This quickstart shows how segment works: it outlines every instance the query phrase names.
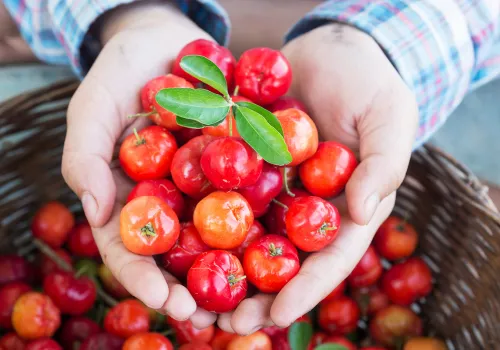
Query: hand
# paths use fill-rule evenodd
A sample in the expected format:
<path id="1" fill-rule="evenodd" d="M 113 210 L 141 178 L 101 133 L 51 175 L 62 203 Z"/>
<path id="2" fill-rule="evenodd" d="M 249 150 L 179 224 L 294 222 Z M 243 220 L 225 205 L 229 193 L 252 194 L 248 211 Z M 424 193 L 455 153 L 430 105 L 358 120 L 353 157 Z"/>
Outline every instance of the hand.
<path id="1" fill-rule="evenodd" d="M 22 37 L 15 23 L 7 10 L 3 1 L 0 4 L 0 64 L 5 64 L 17 62 L 27 62 L 36 61 L 36 58 L 29 46 Z"/>
<path id="2" fill-rule="evenodd" d="M 131 186 L 123 174 L 111 165 L 115 146 L 135 128 L 141 129 L 149 122 L 146 118 L 127 119 L 128 115 L 140 112 L 139 91 L 149 79 L 169 72 L 168 66 L 183 46 L 192 40 L 210 37 L 182 14 L 174 7 L 162 2 L 138 2 L 137 4 L 118 8 L 103 21 L 102 39 L 105 45 L 101 53 L 71 101 L 68 112 L 68 128 L 64 149 L 62 170 L 65 180 L 81 199 L 86 216 L 93 229 L 94 236 L 104 262 L 129 292 L 150 307 L 179 320 L 184 320 L 192 316 L 194 323 L 199 318 L 213 322 L 216 317 L 196 308 L 196 304 L 186 288 L 179 284 L 174 278 L 158 267 L 152 257 L 140 256 L 129 252 L 122 243 L 119 231 L 119 215 Z"/>
<path id="3" fill-rule="evenodd" d="M 322 139 L 338 141 L 350 147 L 360 155 L 360 163 L 346 187 L 345 195 L 334 200 L 342 215 L 340 232 L 337 239 L 323 250 L 308 256 L 297 275 L 282 290 L 278 295 L 259 295 L 243 301 L 234 312 L 219 316 L 218 325 L 225 330 L 245 334 L 273 324 L 284 328 L 314 307 L 348 276 L 368 247 L 377 229 L 390 213 L 394 205 L 395 191 L 403 181 L 409 161 L 417 127 L 418 114 L 415 99 L 380 47 L 367 35 L 351 27 L 338 24 L 330 24 L 318 28 L 290 42 L 283 49 L 293 68 L 294 80 L 291 93 L 305 103 L 315 121 Z"/>

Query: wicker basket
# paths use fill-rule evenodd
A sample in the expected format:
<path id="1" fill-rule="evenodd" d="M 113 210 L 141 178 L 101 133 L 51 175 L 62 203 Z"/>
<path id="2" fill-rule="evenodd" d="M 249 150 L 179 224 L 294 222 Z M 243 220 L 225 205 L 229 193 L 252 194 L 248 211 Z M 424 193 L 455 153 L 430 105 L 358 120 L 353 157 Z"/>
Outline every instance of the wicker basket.
<path id="1" fill-rule="evenodd" d="M 416 227 L 421 236 L 419 252 L 427 260 L 434 272 L 435 282 L 434 292 L 423 305 L 421 311 L 427 322 L 428 332 L 446 338 L 451 349 L 476 350 L 482 349 L 493 350 L 500 348 L 500 303 L 497 299 L 500 295 L 500 284 L 496 276 L 496 268 L 500 266 L 500 217 L 487 193 L 487 188 L 480 183 L 476 177 L 460 164 L 434 147 L 426 146 L 413 156 L 405 182 L 399 192 L 395 212 L 407 216 Z M 34 250 L 30 237 L 29 226 L 31 216 L 42 203 L 54 199 L 62 200 L 76 212 L 82 211 L 76 197 L 65 184 L 60 173 L 60 163 L 65 130 L 65 113 L 68 102 L 78 85 L 76 81 L 65 81 L 43 89 L 24 94 L 0 104 L 0 252 L 14 251 L 27 256 Z"/>

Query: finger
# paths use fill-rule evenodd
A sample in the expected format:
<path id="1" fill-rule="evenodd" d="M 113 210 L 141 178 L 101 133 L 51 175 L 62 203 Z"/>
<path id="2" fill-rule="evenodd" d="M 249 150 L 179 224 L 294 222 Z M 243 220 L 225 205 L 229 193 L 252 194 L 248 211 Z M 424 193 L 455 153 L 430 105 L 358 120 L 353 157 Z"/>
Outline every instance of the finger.
<path id="1" fill-rule="evenodd" d="M 235 333 L 231 325 L 231 320 L 233 313 L 234 312 L 230 312 L 219 315 L 217 320 L 217 324 L 219 328 L 226 332 L 233 333 Z"/>
<path id="2" fill-rule="evenodd" d="M 169 291 L 168 297 L 165 303 L 158 311 L 161 313 L 165 313 L 171 317 L 178 321 L 184 321 L 190 318 L 195 312 L 197 307 L 195 301 L 189 292 L 187 288 L 180 284 L 178 280 L 163 269 L 161 271 L 167 283 Z"/>
<path id="3" fill-rule="evenodd" d="M 275 295 L 257 294 L 251 298 L 243 300 L 232 313 L 230 321 L 231 328 L 237 333 L 241 335 L 247 335 L 253 333 L 262 328 L 274 325 L 270 317 L 271 306 L 275 298 Z"/>
<path id="4" fill-rule="evenodd" d="M 203 329 L 208 327 L 213 324 L 217 321 L 217 315 L 214 313 L 209 312 L 201 308 L 197 308 L 197 309 L 194 314 L 190 317 L 190 320 L 195 328 L 199 329 Z"/>
<path id="5" fill-rule="evenodd" d="M 286 327 L 313 308 L 350 274 L 367 249 L 377 229 L 393 208 L 395 195 L 393 194 L 382 201 L 373 219 L 368 225 L 362 226 L 358 225 L 344 217 L 342 219 L 339 236 L 334 242 L 322 250 L 310 255 L 304 262 L 298 274 L 281 290 L 271 308 L 270 314 L 273 322 L 280 327 Z"/>

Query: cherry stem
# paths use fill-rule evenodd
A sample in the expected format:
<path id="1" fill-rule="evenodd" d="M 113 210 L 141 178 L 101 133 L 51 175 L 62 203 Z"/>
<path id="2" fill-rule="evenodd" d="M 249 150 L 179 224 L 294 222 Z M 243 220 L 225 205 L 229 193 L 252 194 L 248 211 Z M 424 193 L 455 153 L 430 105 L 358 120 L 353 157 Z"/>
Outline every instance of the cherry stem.
<path id="1" fill-rule="evenodd" d="M 275 199 L 272 199 L 272 202 L 282 207 L 287 210 L 288 210 L 288 206 L 281 202 Z"/>
<path id="2" fill-rule="evenodd" d="M 409 217 L 409 213 L 407 210 L 403 216 L 402 221 L 396 225 L 396 230 L 401 231 L 399 232 L 404 232 L 405 230 L 405 225 L 407 224 Z"/>
<path id="3" fill-rule="evenodd" d="M 152 224 L 149 221 L 145 226 L 140 229 L 142 235 L 148 237 L 156 237 L 157 235 Z"/>
<path id="4" fill-rule="evenodd" d="M 136 145 L 140 145 L 145 144 L 145 139 L 140 137 L 138 133 L 136 128 L 134 128 L 133 131 L 137 141 L 136 140 Z"/>
<path id="5" fill-rule="evenodd" d="M 246 275 L 244 275 L 240 277 L 237 278 L 232 274 L 228 276 L 228 281 L 231 287 L 233 286 L 239 282 L 245 279 L 246 279 Z"/>
<path id="6" fill-rule="evenodd" d="M 234 90 L 233 92 L 233 96 L 237 96 L 239 92 L 239 85 L 237 85 Z"/>
<path id="7" fill-rule="evenodd" d="M 233 129 L 232 131 L 233 125 L 233 120 L 232 122 L 233 117 L 230 115 L 228 118 L 228 125 L 229 129 L 228 132 L 230 137 L 234 136 L 233 135 Z"/>
<path id="8" fill-rule="evenodd" d="M 161 335 L 166 336 L 172 335 L 174 332 L 174 330 L 172 329 L 168 329 L 160 333 Z"/>
<path id="9" fill-rule="evenodd" d="M 283 167 L 282 170 L 282 176 L 285 189 L 286 193 L 291 197 L 295 197 L 295 194 L 292 192 L 291 191 L 288 185 L 287 177 L 287 173 L 289 169 L 287 167 Z"/>
<path id="10" fill-rule="evenodd" d="M 271 256 L 281 256 L 283 252 L 283 248 L 281 247 L 276 247 L 274 243 L 270 243 L 269 247 L 269 251 Z"/>
<path id="11" fill-rule="evenodd" d="M 84 265 L 75 272 L 75 278 L 79 278 L 80 277 L 84 274 L 89 270 L 89 265 L 87 264 L 85 265 Z"/>
<path id="12" fill-rule="evenodd" d="M 130 115 L 127 117 L 131 119 L 133 118 L 148 117 L 156 113 L 156 111 L 153 107 L 153 110 L 149 112 L 133 114 L 134 115 Z"/>

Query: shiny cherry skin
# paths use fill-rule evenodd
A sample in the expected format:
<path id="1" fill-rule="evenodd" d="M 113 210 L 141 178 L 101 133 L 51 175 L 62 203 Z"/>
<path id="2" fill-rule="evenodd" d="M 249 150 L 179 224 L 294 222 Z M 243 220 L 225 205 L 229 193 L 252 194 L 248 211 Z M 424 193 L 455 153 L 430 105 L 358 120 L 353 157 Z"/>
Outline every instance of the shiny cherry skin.
<path id="1" fill-rule="evenodd" d="M 275 50 L 268 48 L 254 48 L 244 52 L 241 56 L 236 66 L 235 73 L 235 83 L 239 88 L 239 92 L 259 105 L 267 105 L 272 103 L 282 96 L 286 94 L 292 82 L 292 70 L 288 61 L 280 51 Z"/>
<path id="2" fill-rule="evenodd" d="M 210 344 L 213 350 L 226 350 L 228 345 L 237 335 L 233 333 L 229 333 L 224 331 L 219 328 L 215 328 L 215 332 Z"/>
<path id="3" fill-rule="evenodd" d="M 236 192 L 222 192 L 218 191 L 210 194 L 199 202 L 196 207 L 194 212 L 193 219 L 194 224 L 205 244 L 213 248 L 222 249 L 232 249 L 237 247 L 243 243 L 254 220 L 253 214 L 249 204 L 243 196 Z"/>
<path id="4" fill-rule="evenodd" d="M 179 347 L 179 350 L 213 350 L 213 348 L 209 345 L 205 343 L 196 342 L 194 343 L 190 343 L 184 344 Z"/>
<path id="5" fill-rule="evenodd" d="M 71 318 L 64 322 L 60 332 L 59 340 L 62 346 L 67 349 L 75 349 L 79 343 L 80 344 L 93 335 L 97 334 L 101 332 L 99 325 L 88 317 L 81 316 L 77 316 Z"/>
<path id="6" fill-rule="evenodd" d="M 173 134 L 176 140 L 179 147 L 186 144 L 188 142 L 192 139 L 203 134 L 201 129 L 195 129 L 182 127 L 181 129 L 173 132 Z"/>
<path id="7" fill-rule="evenodd" d="M 45 255 L 40 255 L 40 273 L 42 278 L 44 278 L 50 274 L 54 272 L 62 272 L 66 271 L 58 266 L 49 256 Z M 73 265 L 71 255 L 65 250 L 61 248 L 58 249 L 54 249 L 54 252 L 64 261 L 69 265 Z"/>
<path id="8" fill-rule="evenodd" d="M 167 110 L 159 105 L 156 100 L 156 94 L 161 90 L 167 88 L 189 88 L 193 89 L 195 87 L 190 82 L 183 78 L 172 74 L 169 74 L 157 77 L 149 81 L 141 90 L 141 101 L 143 109 L 147 112 L 152 113 L 148 116 L 155 124 L 166 128 L 170 130 L 180 130 L 182 127 L 177 124 L 175 114 Z"/>
<path id="9" fill-rule="evenodd" d="M 1 287 L 0 288 L 0 328 L 7 329 L 12 329 L 12 313 L 14 305 L 19 297 L 27 292 L 31 291 L 31 287 L 27 284 L 23 282 L 12 282 Z"/>
<path id="10" fill-rule="evenodd" d="M 127 298 L 131 296 L 130 294 L 117 279 L 112 273 L 110 269 L 104 264 L 98 266 L 97 274 L 105 290 L 109 293 L 115 297 L 120 299 Z"/>
<path id="11" fill-rule="evenodd" d="M 386 272 L 382 278 L 381 283 L 383 291 L 387 294 L 392 303 L 404 306 L 409 306 L 418 299 L 426 296 L 430 294 L 432 290 L 432 275 L 430 270 L 426 263 L 419 257 L 413 257 L 401 263 L 394 265 Z"/>
<path id="12" fill-rule="evenodd" d="M 275 197 L 279 195 L 283 186 L 283 178 L 282 173 L 278 168 L 267 163 L 265 163 L 259 178 L 255 184 L 245 187 L 239 189 L 238 192 L 243 195 L 250 205 L 253 211 L 255 217 L 259 217 L 264 214 L 267 207 Z"/>
<path id="13" fill-rule="evenodd" d="M 107 333 L 100 333 L 93 335 L 88 338 L 83 342 L 78 350 L 122 350 L 122 346 L 124 341 L 121 337 Z"/>
<path id="14" fill-rule="evenodd" d="M 358 164 L 355 154 L 347 147 L 339 143 L 332 141 L 320 142 L 316 153 L 299 167 L 299 176 L 304 186 L 310 193 L 323 198 L 328 198 L 336 196 L 343 191 L 347 183 Z"/>
<path id="15" fill-rule="evenodd" d="M 2 255 L 0 258 L 0 286 L 10 283 L 15 282 L 20 282 L 31 283 L 35 276 L 35 272 L 33 268 L 30 263 L 21 256 L 13 255 Z"/>
<path id="16" fill-rule="evenodd" d="M 268 231 L 281 235 L 286 236 L 286 224 L 285 220 L 287 211 L 289 207 L 295 199 L 302 197 L 309 196 L 309 193 L 300 189 L 294 188 L 290 190 L 294 195 L 294 198 L 285 192 L 283 192 L 275 199 L 280 203 L 285 205 L 285 207 L 276 203 L 272 203 L 265 217 L 265 223 Z"/>
<path id="17" fill-rule="evenodd" d="M 210 343 L 214 335 L 215 327 L 212 325 L 202 329 L 195 328 L 190 320 L 178 321 L 170 317 L 167 317 L 167 324 L 175 331 L 176 339 L 179 344 L 194 343 L 192 342 Z"/>
<path id="18" fill-rule="evenodd" d="M 297 166 L 314 155 L 318 148 L 318 132 L 316 126 L 311 118 L 304 112 L 300 110 L 292 108 L 293 109 L 282 110 L 274 113 L 282 126 L 284 135 L 285 142 L 292 156 L 292 160 L 287 166 Z"/>
<path id="19" fill-rule="evenodd" d="M 210 135 L 218 137 L 223 137 L 227 136 L 240 137 L 231 108 L 225 119 L 219 125 L 210 127 L 206 127 L 201 130 L 204 135 Z M 242 96 L 231 96 L 231 98 L 234 103 L 239 102 L 252 102 L 252 101 Z M 230 118 L 231 118 L 232 132 L 232 136 L 229 131 Z"/>
<path id="20" fill-rule="evenodd" d="M 29 340 L 46 337 L 51 337 L 59 327 L 61 322 L 60 312 L 51 299 L 46 295 L 36 292 L 27 292 L 18 298 L 14 306 L 12 316 L 12 324 L 15 331 L 24 339 Z"/>
<path id="21" fill-rule="evenodd" d="M 409 257 L 414 253 L 418 243 L 418 236 L 416 231 L 413 226 L 402 219 L 395 216 L 389 216 L 379 228 L 374 239 L 374 245 L 380 255 L 390 261 L 394 261 Z"/>
<path id="22" fill-rule="evenodd" d="M 68 242 L 68 248 L 71 253 L 75 256 L 93 258 L 99 257 L 99 251 L 94 239 L 90 225 L 86 222 L 83 222 L 76 225 L 71 231 L 69 235 Z"/>
<path id="23" fill-rule="evenodd" d="M 5 334 L 1 337 L 0 338 L 0 349 L 3 350 L 24 350 L 26 345 L 26 342 L 20 336 L 13 332 Z"/>
<path id="24" fill-rule="evenodd" d="M 382 276 L 383 270 L 382 264 L 380 258 L 373 247 L 374 246 L 369 246 L 369 247 L 361 259 L 348 277 L 348 281 L 350 286 L 354 288 L 368 287 L 376 283 L 380 278 Z"/>
<path id="25" fill-rule="evenodd" d="M 282 96 L 273 103 L 270 105 L 266 106 L 266 109 L 274 113 L 275 112 L 284 110 L 292 108 L 297 109 L 305 113 L 308 113 L 306 106 L 300 101 L 293 97 L 289 96 Z"/>
<path id="26" fill-rule="evenodd" d="M 234 72 L 236 61 L 231 52 L 226 48 L 217 44 L 213 41 L 205 39 L 197 39 L 184 46 L 179 53 L 173 65 L 172 70 L 173 73 L 195 84 L 199 83 L 199 80 L 193 77 L 187 73 L 181 68 L 180 63 L 182 58 L 189 55 L 199 55 L 207 58 L 217 65 L 224 75 L 225 78 L 228 85 L 228 89 L 231 90 L 233 83 Z"/>
<path id="27" fill-rule="evenodd" d="M 369 331 L 372 338 L 379 344 L 390 347 L 395 347 L 401 340 L 422 335 L 422 321 L 411 309 L 396 305 L 391 305 L 386 308 L 376 313 L 374 317 L 371 320 L 369 326 Z"/>
<path id="28" fill-rule="evenodd" d="M 408 340 L 405 344 L 403 350 L 449 350 L 445 343 L 441 340 L 436 338 L 428 337 L 415 337 Z"/>
<path id="29" fill-rule="evenodd" d="M 153 255 L 165 253 L 175 244 L 180 232 L 180 225 L 176 213 L 160 198 L 149 196 L 135 198 L 123 207 L 120 216 L 120 232 L 122 240 L 126 248 L 134 253 L 142 255 Z"/>
<path id="30" fill-rule="evenodd" d="M 59 248 L 65 243 L 71 230 L 75 223 L 74 216 L 66 206 L 60 202 L 56 201 L 52 201 L 47 203 L 36 212 L 31 224 L 31 229 L 34 237 L 41 239 L 53 248 Z"/>
<path id="31" fill-rule="evenodd" d="M 125 173 L 133 180 L 137 182 L 144 180 L 160 179 L 170 175 L 170 171 L 172 160 L 177 149 L 177 144 L 173 135 L 165 128 L 154 125 L 143 129 L 134 134 L 129 135 L 123 142 L 120 148 L 119 155 L 120 164 Z"/>
<path id="32" fill-rule="evenodd" d="M 340 226 L 340 215 L 336 207 L 332 204 L 318 197 L 311 196 L 296 198 L 290 205 L 286 214 L 285 221 L 287 235 L 291 242 L 298 248 L 306 252 L 319 251 L 332 242 L 337 236 Z"/>
<path id="33" fill-rule="evenodd" d="M 262 331 L 258 331 L 246 336 L 238 336 L 231 340 L 227 346 L 227 350 L 272 350 L 272 343 L 270 337 Z"/>
<path id="34" fill-rule="evenodd" d="M 148 332 L 146 333 L 142 333 L 136 334 L 127 339 L 123 345 L 123 350 L 137 350 L 141 349 L 156 350 L 172 350 L 174 349 L 173 345 L 170 340 L 161 334 L 152 332 Z"/>
<path id="35" fill-rule="evenodd" d="M 222 250 L 212 250 L 199 255 L 189 271 L 187 279 L 187 287 L 199 307 L 203 308 L 210 312 L 222 313 L 234 310 L 246 295 L 247 289 L 247 282 L 244 276 L 244 272 L 240 262 L 234 255 Z"/>
<path id="36" fill-rule="evenodd" d="M 150 325 L 150 319 L 148 310 L 139 300 L 129 299 L 130 300 L 125 300 L 112 307 L 106 315 L 104 319 L 104 329 L 109 333 L 124 338 L 128 338 L 135 334 L 148 332 Z"/>
<path id="37" fill-rule="evenodd" d="M 183 196 L 179 189 L 169 180 L 165 179 L 158 179 L 154 180 L 145 180 L 138 183 L 129 194 L 126 201 L 129 202 L 135 198 L 143 196 L 152 196 L 157 197 L 164 201 L 170 208 L 172 208 L 178 217 L 182 217 L 185 205 Z"/>
<path id="38" fill-rule="evenodd" d="M 25 350 L 60 350 L 64 349 L 54 340 L 49 338 L 42 338 L 29 342 L 24 349 Z"/>
<path id="39" fill-rule="evenodd" d="M 356 302 L 352 299 L 346 296 L 342 296 L 329 302 L 320 304 L 318 321 L 321 328 L 332 335 L 345 335 L 355 330 L 359 319 L 360 319 L 360 311 Z"/>
<path id="40" fill-rule="evenodd" d="M 390 305 L 390 301 L 387 295 L 382 291 L 378 285 L 374 285 L 369 287 L 354 289 L 351 292 L 352 297 L 356 300 L 360 308 L 361 314 L 364 316 L 373 316 L 374 314 Z"/>
<path id="41" fill-rule="evenodd" d="M 245 251 L 243 262 L 244 270 L 247 275 L 247 279 L 262 292 L 267 293 L 275 293 L 280 291 L 283 287 L 289 281 L 298 273 L 300 266 L 297 250 L 287 238 L 278 235 L 270 234 L 262 237 L 252 243 Z"/>
<path id="42" fill-rule="evenodd" d="M 323 340 L 321 344 L 333 344 L 342 346 L 347 350 L 357 350 L 357 346 L 345 337 L 341 336 L 328 336 L 323 339 Z"/>
<path id="43" fill-rule="evenodd" d="M 223 137 L 215 140 L 208 144 L 202 154 L 200 162 L 203 172 L 207 178 L 215 188 L 224 191 L 228 191 L 252 185 L 256 183 L 262 171 L 264 161 L 244 140 L 232 137 Z"/>
<path id="44" fill-rule="evenodd" d="M 192 222 L 182 223 L 179 237 L 174 246 L 167 252 L 160 257 L 166 270 L 171 273 L 180 280 L 185 280 L 189 269 L 197 258 L 199 254 L 210 250 L 210 247 L 204 243 L 196 228 Z"/>
<path id="45" fill-rule="evenodd" d="M 345 280 L 344 280 L 335 288 L 323 299 L 321 303 L 326 303 L 332 300 L 338 299 L 339 298 L 344 295 L 346 288 L 347 284 Z"/>
<path id="46" fill-rule="evenodd" d="M 266 234 L 266 231 L 262 224 L 255 219 L 249 230 L 243 243 L 236 248 L 229 250 L 229 252 L 236 256 L 240 261 L 243 261 L 244 252 L 245 252 L 249 245 L 253 242 Z"/>
<path id="47" fill-rule="evenodd" d="M 45 277 L 43 284 L 44 291 L 48 295 L 63 314 L 74 315 L 82 315 L 91 309 L 94 304 L 97 295 L 95 285 L 91 279 L 84 276 L 76 278 L 73 273 L 67 272 L 56 272 Z"/>
<path id="48" fill-rule="evenodd" d="M 202 171 L 200 160 L 203 152 L 209 143 L 216 139 L 214 136 L 207 135 L 203 135 L 194 138 L 181 147 L 179 149 L 174 156 L 171 169 L 172 173 L 172 178 L 176 186 L 184 193 L 193 198 L 200 199 L 204 197 L 215 190 L 215 189 Z"/>

